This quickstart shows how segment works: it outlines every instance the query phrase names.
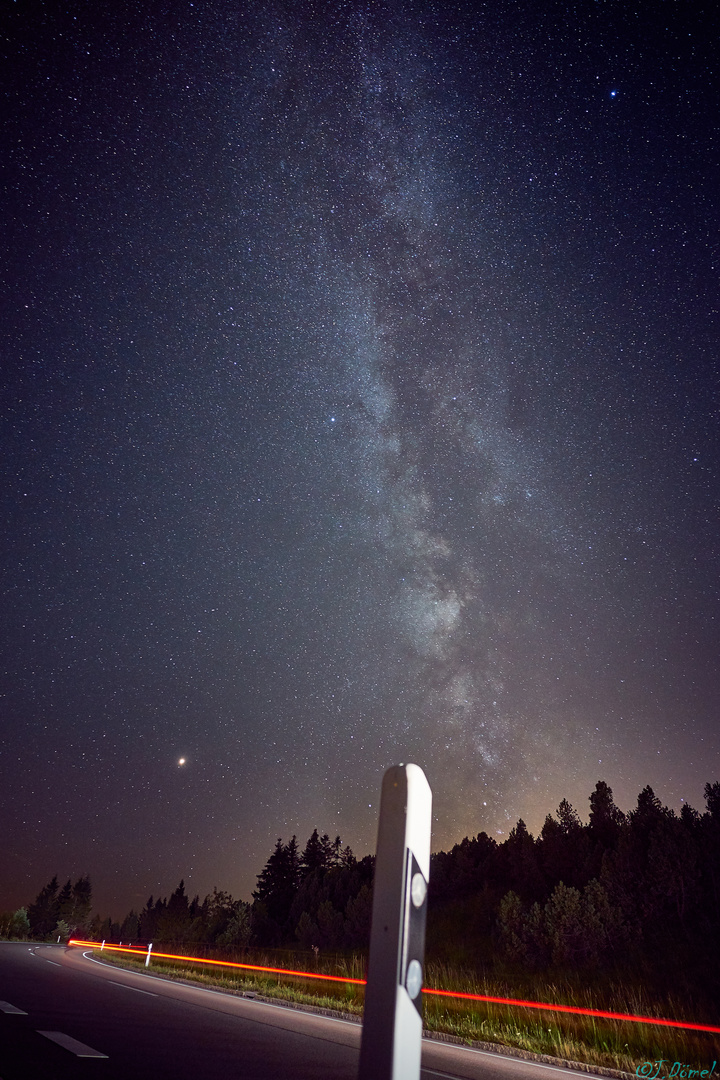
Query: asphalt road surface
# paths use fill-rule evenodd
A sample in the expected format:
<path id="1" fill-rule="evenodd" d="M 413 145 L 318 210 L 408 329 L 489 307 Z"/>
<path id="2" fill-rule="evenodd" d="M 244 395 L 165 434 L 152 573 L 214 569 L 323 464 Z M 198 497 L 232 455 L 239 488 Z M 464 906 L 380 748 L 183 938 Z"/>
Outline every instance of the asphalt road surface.
<path id="1" fill-rule="evenodd" d="M 0 1080 L 213 1080 L 356 1080 L 360 1040 L 359 1024 L 168 981 L 159 977 L 128 972 L 97 961 L 76 948 L 0 942 Z M 563 1069 L 514 1059 L 424 1039 L 422 1079 L 457 1078 L 464 1080 L 566 1080 L 579 1075 Z"/>

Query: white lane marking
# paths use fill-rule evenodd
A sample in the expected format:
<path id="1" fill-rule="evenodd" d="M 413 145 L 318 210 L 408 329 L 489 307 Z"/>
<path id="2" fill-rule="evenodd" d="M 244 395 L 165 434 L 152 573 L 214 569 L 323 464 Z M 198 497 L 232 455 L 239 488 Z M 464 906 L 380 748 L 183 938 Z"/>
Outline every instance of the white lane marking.
<path id="1" fill-rule="evenodd" d="M 577 1076 L 577 1071 L 561 1066 L 555 1066 L 527 1059 L 486 1051 L 451 1043 L 446 1044 L 423 1035 L 423 1042 L 433 1046 L 446 1045 L 466 1053 L 503 1060 L 515 1065 L 524 1064 L 533 1067 Z M 241 1000 L 250 1001 L 254 1000 L 258 1005 L 264 1005 L 268 1008 L 281 1010 L 288 1014 L 295 1012 L 305 1016 L 314 1016 L 343 1025 L 357 1027 L 361 1022 L 360 1018 L 356 1021 L 323 1015 L 251 998 L 244 996 Z M 207 988 L 180 983 L 180 985 L 209 994 L 227 998 L 236 996 Z M 139 977 L 152 979 L 171 986 L 175 980 L 164 979 L 160 976 L 136 972 L 131 973 Z M 87 952 L 82 952 L 84 958 L 107 969 L 114 966 L 96 959 Z M 452 1074 L 434 1073 L 440 1076 L 445 1075 L 452 1076 Z M 421 1071 L 433 1071 L 424 1067 Z"/>
<path id="2" fill-rule="evenodd" d="M 265 1006 L 271 1009 L 277 1009 L 282 1011 L 287 1015 L 292 1015 L 294 1012 L 304 1016 L 309 1016 L 343 1025 L 357 1027 L 362 1023 L 359 1017 L 357 1021 L 351 1020 L 347 1020 L 337 1017 L 324 1015 L 321 1013 L 314 1013 L 280 1004 L 277 1004 L 254 998 L 247 998 L 243 997 L 242 1000 L 253 1001 L 260 1006 Z M 229 996 L 237 996 L 224 994 L 222 991 L 215 991 L 204 987 L 192 986 L 192 990 L 197 990 L 227 998 Z"/>
<path id="3" fill-rule="evenodd" d="M 112 980 L 108 980 L 109 983 L 113 985 L 149 996 L 158 996 L 157 994 L 137 988 L 121 982 L 116 982 Z"/>
<path id="4" fill-rule="evenodd" d="M 53 965 L 54 966 L 62 966 L 62 965 L 58 963 L 51 960 L 49 960 L 45 961 Z"/>
<path id="5" fill-rule="evenodd" d="M 79 1057 L 88 1058 L 109 1058 L 107 1055 L 96 1050 L 62 1032 L 56 1031 L 38 1031 L 38 1033 L 59 1045 Z"/>
<path id="6" fill-rule="evenodd" d="M 456 1074 L 442 1073 L 432 1069 L 421 1067 L 421 1077 L 425 1075 L 441 1077 L 445 1080 L 459 1080 Z"/>
<path id="7" fill-rule="evenodd" d="M 0 1011 L 6 1014 L 23 1015 L 28 1015 L 26 1012 L 5 1001 L 0 1001 Z"/>
<path id="8" fill-rule="evenodd" d="M 528 1059 L 473 1048 L 451 1043 L 446 1043 L 423 1036 L 423 1042 L 428 1044 L 449 1046 L 468 1054 L 490 1057 L 497 1061 L 499 1059 L 516 1066 L 521 1064 L 536 1068 L 568 1074 L 576 1076 L 579 1071 L 563 1066 L 556 1066 Z M 588 1076 L 598 1076 L 593 1073 L 587 1073 Z"/>
<path id="9" fill-rule="evenodd" d="M 361 1024 L 361 1019 L 356 1020 L 349 1020 L 306 1011 L 302 1009 L 289 1008 L 285 1005 L 275 1004 L 251 998 L 243 997 L 239 1000 L 254 1001 L 258 1005 L 273 1009 L 279 1009 L 290 1015 L 295 1012 L 305 1016 L 313 1016 L 342 1025 L 357 1027 Z M 166 986 L 172 987 L 174 983 L 185 988 L 220 997 L 226 999 L 237 999 L 240 995 L 230 994 L 187 983 L 178 982 L 155 975 L 148 975 L 144 973 L 132 971 L 132 974 L 142 978 L 148 978 L 161 983 Z M 91 962 L 98 964 L 106 969 L 117 970 L 113 965 L 97 960 L 85 951 L 82 956 Z"/>

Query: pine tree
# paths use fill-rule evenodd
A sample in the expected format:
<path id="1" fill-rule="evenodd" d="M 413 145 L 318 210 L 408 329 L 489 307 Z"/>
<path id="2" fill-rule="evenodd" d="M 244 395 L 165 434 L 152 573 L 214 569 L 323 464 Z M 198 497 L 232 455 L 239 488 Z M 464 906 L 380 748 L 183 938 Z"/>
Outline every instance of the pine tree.
<path id="1" fill-rule="evenodd" d="M 185 891 L 184 880 L 181 880 L 177 888 L 171 895 L 158 922 L 157 932 L 162 940 L 167 942 L 184 941 L 190 927 L 189 903 Z"/>
<path id="2" fill-rule="evenodd" d="M 320 840 L 317 828 L 316 827 L 308 840 L 300 859 L 301 870 L 303 874 L 308 874 L 318 869 L 324 869 L 326 865 L 326 854 Z"/>
<path id="3" fill-rule="evenodd" d="M 558 807 L 556 821 L 551 815 L 547 816 L 540 835 L 539 852 L 542 867 L 549 883 L 563 882 L 569 886 L 580 887 L 587 882 L 587 862 L 589 843 L 587 830 L 582 824 L 578 814 L 565 798 Z"/>
<path id="4" fill-rule="evenodd" d="M 134 941 L 137 942 L 139 938 L 139 919 L 137 913 L 132 909 L 122 922 L 120 930 L 120 936 L 123 941 L 130 943 Z"/>
<path id="5" fill-rule="evenodd" d="M 78 878 L 74 884 L 72 890 L 74 909 L 74 932 L 88 927 L 92 910 L 92 888 L 89 876 L 87 874 Z"/>
<path id="6" fill-rule="evenodd" d="M 508 877 L 512 889 L 525 898 L 537 898 L 543 893 L 543 880 L 538 861 L 535 842 L 523 819 L 519 819 L 516 825 L 511 831 L 504 846 Z"/>
<path id="7" fill-rule="evenodd" d="M 582 829 L 582 822 L 577 812 L 567 800 L 563 799 L 559 805 L 557 812 L 558 820 L 563 831 L 567 836 Z"/>
<path id="8" fill-rule="evenodd" d="M 324 858 L 324 868 L 328 869 L 334 865 L 335 851 L 335 846 L 326 832 L 320 839 Z"/>
<path id="9" fill-rule="evenodd" d="M 58 897 L 57 904 L 57 918 L 63 920 L 69 925 L 72 921 L 74 913 L 74 905 L 71 879 L 69 878 L 61 890 Z"/>
<path id="10" fill-rule="evenodd" d="M 662 805 L 661 801 L 655 794 L 652 788 L 648 785 L 639 793 L 636 808 L 630 815 L 630 822 L 632 833 L 636 836 L 641 836 L 646 839 L 670 815 L 670 811 Z"/>
<path id="11" fill-rule="evenodd" d="M 716 924 L 720 921 L 720 782 L 716 781 L 712 784 L 706 783 L 704 790 L 707 811 L 702 818 L 702 826 L 703 846 L 705 853 L 706 872 L 709 882 L 708 911 L 712 913 L 712 917 Z"/>
<path id="12" fill-rule="evenodd" d="M 289 926 L 289 915 L 299 886 L 301 871 L 301 862 L 296 835 L 284 846 L 280 837 L 277 841 L 274 850 L 257 880 L 257 888 L 253 893 L 254 902 L 253 909 L 255 931 L 262 944 L 279 944 L 293 932 L 294 928 Z"/>
<path id="13" fill-rule="evenodd" d="M 590 812 L 589 825 L 592 836 L 596 843 L 604 850 L 616 847 L 622 826 L 627 822 L 625 816 L 614 803 L 612 790 L 606 782 L 598 781 L 594 792 L 589 796 L 590 806 Z"/>
<path id="14" fill-rule="evenodd" d="M 156 906 L 153 895 L 151 895 L 148 900 L 145 907 L 141 912 L 139 918 L 140 923 L 139 932 L 139 936 L 143 941 L 148 942 L 154 941 L 157 937 L 158 924 L 162 913 L 161 902 L 159 899 Z"/>
<path id="15" fill-rule="evenodd" d="M 34 903 L 29 906 L 28 915 L 32 936 L 36 939 L 43 940 L 51 934 L 58 921 L 58 893 L 59 885 L 57 875 L 54 875 L 50 882 L 42 888 Z"/>
<path id="16" fill-rule="evenodd" d="M 346 845 L 339 854 L 339 861 L 341 866 L 348 868 L 353 867 L 358 862 L 352 850 L 349 845 Z"/>

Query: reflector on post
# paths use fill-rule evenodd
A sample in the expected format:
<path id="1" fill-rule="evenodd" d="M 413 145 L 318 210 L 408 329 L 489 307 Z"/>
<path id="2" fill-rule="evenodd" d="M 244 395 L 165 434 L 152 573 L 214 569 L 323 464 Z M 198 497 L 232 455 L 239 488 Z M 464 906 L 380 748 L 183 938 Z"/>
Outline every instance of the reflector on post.
<path id="1" fill-rule="evenodd" d="M 422 1031 L 422 987 L 424 971 L 424 950 L 430 854 L 432 795 L 423 771 L 413 763 L 391 767 L 383 777 L 374 882 L 371 936 L 360 1058 L 359 1080 L 419 1080 Z"/>

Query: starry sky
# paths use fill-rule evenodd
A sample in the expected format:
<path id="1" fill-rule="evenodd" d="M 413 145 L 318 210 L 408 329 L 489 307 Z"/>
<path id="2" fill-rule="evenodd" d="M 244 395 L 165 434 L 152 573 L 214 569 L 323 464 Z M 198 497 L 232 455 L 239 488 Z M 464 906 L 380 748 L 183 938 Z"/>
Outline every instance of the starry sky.
<path id="1" fill-rule="evenodd" d="M 676 811 L 684 800 L 703 810 L 702 786 L 720 777 L 718 664 L 720 275 L 717 14 L 710 5 L 675 2 L 379 0 L 336 2 L 17 0 L 2 15 L 1 420 L 0 908 L 29 901 L 50 877 L 91 874 L 98 908 L 117 917 L 185 880 L 189 895 L 219 886 L 247 899 L 277 837 L 337 832 L 360 856 L 374 849 L 380 777 L 389 765 L 410 760 L 424 767 L 434 792 L 434 851 L 484 829 L 501 840 L 521 815 L 534 833 L 565 796 L 587 820 L 589 792 L 604 778 L 626 811 L 647 783 Z"/>

